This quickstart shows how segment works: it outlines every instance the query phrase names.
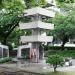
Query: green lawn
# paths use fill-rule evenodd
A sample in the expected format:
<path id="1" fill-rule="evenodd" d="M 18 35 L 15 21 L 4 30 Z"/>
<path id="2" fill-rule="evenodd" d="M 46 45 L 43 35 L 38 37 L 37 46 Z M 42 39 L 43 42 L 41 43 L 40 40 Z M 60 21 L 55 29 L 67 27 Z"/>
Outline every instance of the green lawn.
<path id="1" fill-rule="evenodd" d="M 52 72 L 54 73 L 49 73 L 46 75 L 75 75 L 75 72 L 54 72 L 56 73 Z"/>

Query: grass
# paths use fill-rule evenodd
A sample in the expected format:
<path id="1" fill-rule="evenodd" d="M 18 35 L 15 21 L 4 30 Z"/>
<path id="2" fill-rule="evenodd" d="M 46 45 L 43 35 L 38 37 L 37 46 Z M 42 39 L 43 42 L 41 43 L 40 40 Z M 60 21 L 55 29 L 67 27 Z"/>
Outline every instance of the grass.
<path id="1" fill-rule="evenodd" d="M 49 73 L 46 75 L 75 75 L 75 72 L 51 72 L 53 73 Z"/>

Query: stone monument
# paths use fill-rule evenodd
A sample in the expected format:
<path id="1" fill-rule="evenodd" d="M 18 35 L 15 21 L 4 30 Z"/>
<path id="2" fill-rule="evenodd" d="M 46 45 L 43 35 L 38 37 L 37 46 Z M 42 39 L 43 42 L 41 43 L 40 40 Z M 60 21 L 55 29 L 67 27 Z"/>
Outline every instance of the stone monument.
<path id="1" fill-rule="evenodd" d="M 54 29 L 54 24 L 49 23 L 45 22 L 45 20 L 51 18 L 55 16 L 55 12 L 53 10 L 49 10 L 46 8 L 39 7 L 35 7 L 30 9 L 25 10 L 24 18 L 25 17 L 29 18 L 32 20 L 30 22 L 26 23 L 24 23 L 20 22 L 20 29 L 23 30 L 29 30 L 29 28 L 32 32 L 33 33 L 29 36 L 23 36 L 25 35 L 21 36 L 21 42 L 24 43 L 31 43 L 30 54 L 30 58 L 31 58 L 33 62 L 39 62 L 40 59 L 43 59 L 44 55 L 43 53 L 44 53 L 43 49 L 42 51 L 40 47 L 42 43 L 52 42 L 53 38 L 53 36 L 47 36 L 46 33 L 49 29 L 50 30 Z M 52 2 L 53 3 L 49 2 L 48 5 L 49 6 L 54 6 L 52 4 L 54 3 Z"/>

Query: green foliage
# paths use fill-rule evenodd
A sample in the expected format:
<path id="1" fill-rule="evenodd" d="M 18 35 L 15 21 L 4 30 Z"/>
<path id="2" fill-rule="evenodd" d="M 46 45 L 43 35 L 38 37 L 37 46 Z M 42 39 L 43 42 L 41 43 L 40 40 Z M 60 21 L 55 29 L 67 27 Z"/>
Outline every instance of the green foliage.
<path id="1" fill-rule="evenodd" d="M 25 8 L 25 4 L 23 0 L 2 0 L 3 8 L 1 11 L 0 16 L 0 42 L 3 42 L 1 43 L 6 44 L 6 42 L 9 36 L 16 27 L 18 27 L 19 23 L 19 21 L 22 19 L 18 16 L 22 14 Z"/>
<path id="2" fill-rule="evenodd" d="M 8 11 L 20 13 L 24 11 L 25 7 L 25 5 L 24 0 L 3 0 L 2 2 L 4 7 L 3 8 L 7 10 L 5 11 L 9 10 Z"/>
<path id="3" fill-rule="evenodd" d="M 44 7 L 46 5 L 46 1 L 44 0 L 25 0 L 25 5 L 26 3 L 27 8 L 36 7 L 37 6 Z"/>
<path id="4" fill-rule="evenodd" d="M 6 63 L 7 62 L 12 61 L 12 58 L 10 57 L 5 57 L 7 58 L 0 59 L 0 64 Z"/>
<path id="5" fill-rule="evenodd" d="M 57 5 L 58 7 L 62 7 L 66 4 L 68 4 L 75 3 L 75 0 L 56 0 Z"/>
<path id="6" fill-rule="evenodd" d="M 9 14 L 1 13 L 0 16 L 0 41 L 3 42 L 6 38 L 7 40 L 7 38 L 9 35 L 13 30 L 17 25 L 18 27 L 18 23 L 19 19 L 17 14 L 15 14 L 11 13 L 13 14 L 9 13 L 11 14 L 7 13 Z"/>
<path id="7" fill-rule="evenodd" d="M 11 46 L 13 42 L 14 44 L 15 49 L 19 44 L 20 35 L 22 34 L 23 36 L 23 34 L 18 27 L 14 29 L 7 39 L 8 43 L 8 46 L 10 44 Z"/>
<path id="8" fill-rule="evenodd" d="M 72 4 L 63 4 L 65 5 L 61 8 L 62 12 L 60 13 L 64 12 L 62 13 L 66 15 L 70 14 L 70 13 L 75 11 L 75 3 L 70 3 Z"/>
<path id="9" fill-rule="evenodd" d="M 53 32 L 54 37 L 59 39 L 63 42 L 62 45 L 63 47 L 65 44 L 66 43 L 70 40 L 68 39 L 71 39 L 75 37 L 75 32 L 74 34 L 75 30 L 75 12 L 70 12 L 72 13 L 68 13 L 70 14 L 65 16 L 61 15 L 56 15 L 54 19 L 53 20 L 54 25 L 55 23 L 55 28 Z"/>
<path id="10" fill-rule="evenodd" d="M 0 4 L 2 4 L 2 0 L 0 0 Z"/>
<path id="11" fill-rule="evenodd" d="M 3 6 L 2 1 L 3 0 L 0 0 L 0 8 L 1 10 Z"/>
<path id="12" fill-rule="evenodd" d="M 44 6 L 46 2 L 44 1 L 46 0 L 31 0 L 31 4 L 33 7 L 38 6 Z"/>
<path id="13" fill-rule="evenodd" d="M 60 50 L 61 50 L 61 46 L 49 46 L 45 45 L 44 48 L 45 51 L 52 50 L 57 50 L 55 51 Z M 75 50 L 75 47 L 64 47 L 64 50 Z"/>
<path id="14" fill-rule="evenodd" d="M 68 3 L 74 3 L 75 1 L 75 0 L 55 0 L 57 1 L 61 3 L 61 2 Z"/>
<path id="15" fill-rule="evenodd" d="M 47 60 L 47 63 L 54 65 L 60 65 L 61 63 L 62 61 L 63 63 L 63 57 L 62 56 L 55 54 L 57 55 L 50 55 Z"/>
<path id="16" fill-rule="evenodd" d="M 49 55 L 53 55 L 57 54 L 64 57 L 68 57 L 75 58 L 75 48 L 71 50 L 71 48 L 68 50 L 66 47 L 65 50 L 62 51 L 61 49 L 59 50 L 60 47 L 57 48 L 57 47 L 54 48 L 50 49 L 47 51 L 45 51 L 45 57 L 48 57 Z M 50 48 L 51 48 L 51 47 L 50 46 Z"/>
<path id="17" fill-rule="evenodd" d="M 55 54 L 56 55 L 52 55 L 48 56 L 48 58 L 46 62 L 52 65 L 53 65 L 54 69 L 55 72 L 56 69 L 58 64 L 59 65 L 61 66 L 64 61 L 64 58 L 62 56 Z"/>

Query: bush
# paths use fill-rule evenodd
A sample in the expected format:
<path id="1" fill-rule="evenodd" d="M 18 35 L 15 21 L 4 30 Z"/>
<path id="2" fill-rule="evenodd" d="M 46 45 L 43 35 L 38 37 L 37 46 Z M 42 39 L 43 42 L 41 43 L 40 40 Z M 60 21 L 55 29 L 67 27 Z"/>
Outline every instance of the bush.
<path id="1" fill-rule="evenodd" d="M 57 54 L 55 55 L 51 55 L 47 57 L 49 58 L 45 61 L 48 63 L 52 65 L 53 65 L 54 69 L 55 72 L 58 65 L 62 66 L 64 61 L 64 60 L 63 56 L 61 56 Z"/>
<path id="2" fill-rule="evenodd" d="M 46 51 L 49 50 L 61 50 L 61 46 L 49 46 L 45 45 L 44 47 L 44 51 L 45 49 Z M 75 50 L 75 47 L 64 47 L 64 50 Z"/>
<path id="3" fill-rule="evenodd" d="M 48 57 L 49 55 L 53 55 L 57 54 L 62 56 L 65 57 L 70 57 L 75 58 L 75 50 L 65 50 L 67 51 L 63 50 L 65 51 L 57 50 L 49 50 L 45 52 L 45 57 Z"/>
<path id="4" fill-rule="evenodd" d="M 0 64 L 5 63 L 13 60 L 12 59 L 11 57 L 7 57 L 5 58 L 0 59 Z"/>

